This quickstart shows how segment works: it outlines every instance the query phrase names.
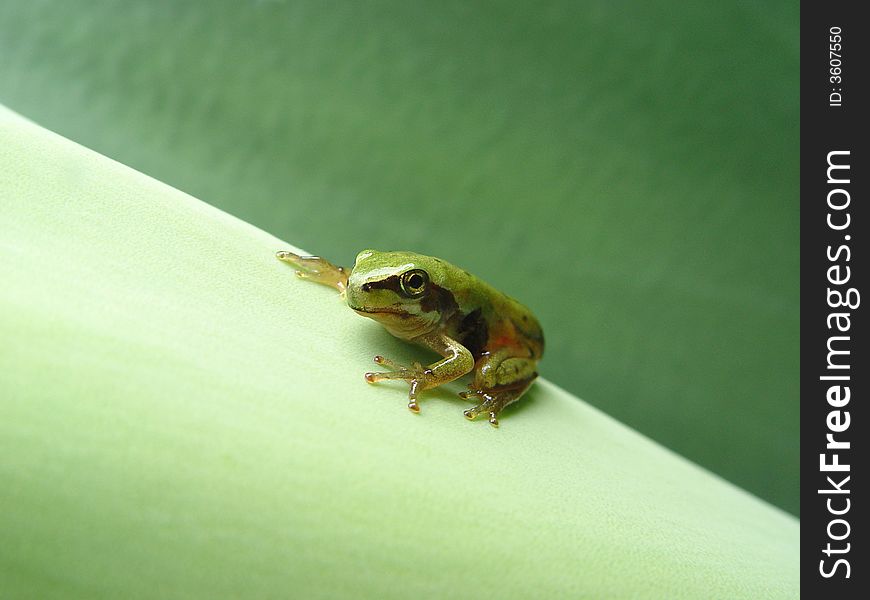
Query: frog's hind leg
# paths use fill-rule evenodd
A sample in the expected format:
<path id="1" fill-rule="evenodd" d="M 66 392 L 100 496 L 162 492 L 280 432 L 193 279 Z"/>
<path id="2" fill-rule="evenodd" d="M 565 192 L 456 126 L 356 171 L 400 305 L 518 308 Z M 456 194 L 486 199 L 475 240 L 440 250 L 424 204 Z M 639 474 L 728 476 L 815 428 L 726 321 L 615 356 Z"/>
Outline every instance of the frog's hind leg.
<path id="1" fill-rule="evenodd" d="M 296 275 L 330 287 L 335 287 L 343 296 L 347 287 L 348 279 L 348 271 L 343 267 L 335 265 L 321 257 L 311 256 L 301 256 L 288 251 L 278 251 L 275 257 L 296 267 Z"/>
<path id="2" fill-rule="evenodd" d="M 463 398 L 474 398 L 480 401 L 478 405 L 463 412 L 466 418 L 473 420 L 483 413 L 489 413 L 489 421 L 492 426 L 499 427 L 498 415 L 503 408 L 516 401 L 522 396 L 538 375 L 535 371 L 536 361 L 526 358 L 520 358 L 515 357 L 503 360 L 494 364 L 483 364 L 477 371 L 477 376 L 469 391 L 460 393 Z"/>

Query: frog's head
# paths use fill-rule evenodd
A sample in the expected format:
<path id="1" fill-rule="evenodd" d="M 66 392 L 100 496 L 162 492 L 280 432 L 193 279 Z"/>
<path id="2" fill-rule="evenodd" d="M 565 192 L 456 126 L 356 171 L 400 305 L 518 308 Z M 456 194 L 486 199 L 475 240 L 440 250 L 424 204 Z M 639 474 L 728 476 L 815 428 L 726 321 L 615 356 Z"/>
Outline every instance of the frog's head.
<path id="1" fill-rule="evenodd" d="M 348 306 L 359 314 L 376 320 L 395 336 L 404 339 L 409 339 L 431 332 L 445 318 L 450 316 L 457 308 L 455 299 L 445 284 L 448 265 L 439 259 L 409 252 L 382 252 L 374 250 L 364 250 L 358 254 L 348 282 L 346 297 Z"/>

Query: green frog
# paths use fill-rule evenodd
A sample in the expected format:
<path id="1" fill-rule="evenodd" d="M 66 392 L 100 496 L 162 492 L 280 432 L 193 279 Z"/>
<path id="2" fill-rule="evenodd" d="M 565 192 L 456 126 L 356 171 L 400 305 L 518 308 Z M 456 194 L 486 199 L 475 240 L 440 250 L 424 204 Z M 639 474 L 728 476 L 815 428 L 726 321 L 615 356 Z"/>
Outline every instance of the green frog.
<path id="1" fill-rule="evenodd" d="M 368 249 L 359 253 L 350 271 L 317 256 L 302 256 L 286 251 L 277 252 L 277 258 L 296 267 L 299 276 L 337 289 L 352 310 L 379 323 L 395 337 L 424 346 L 439 354 L 443 358 L 427 366 L 416 363 L 403 365 L 378 355 L 373 360 L 387 371 L 364 373 L 369 384 L 385 380 L 404 380 L 410 385 L 408 409 L 419 413 L 418 395 L 423 391 L 434 388 L 473 372 L 473 380 L 460 396 L 474 401 L 477 405 L 464 411 L 465 417 L 472 421 L 482 414 L 487 415 L 492 426 L 498 427 L 501 410 L 521 397 L 537 377 L 536 367 L 543 354 L 544 342 L 541 326 L 529 309 L 473 275 L 441 259 L 410 252 L 385 252 Z"/>

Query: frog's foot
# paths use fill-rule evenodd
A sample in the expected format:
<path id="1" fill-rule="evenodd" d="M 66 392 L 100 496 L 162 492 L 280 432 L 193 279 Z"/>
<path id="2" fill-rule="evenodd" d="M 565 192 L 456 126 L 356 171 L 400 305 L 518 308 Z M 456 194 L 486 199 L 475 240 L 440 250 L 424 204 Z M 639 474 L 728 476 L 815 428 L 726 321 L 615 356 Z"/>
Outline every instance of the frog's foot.
<path id="1" fill-rule="evenodd" d="M 296 275 L 301 278 L 309 279 L 321 284 L 336 288 L 343 295 L 347 287 L 348 277 L 347 271 L 343 267 L 335 265 L 320 257 L 312 256 L 301 256 L 288 251 L 278 251 L 275 257 L 296 267 Z"/>
<path id="2" fill-rule="evenodd" d="M 385 380 L 406 380 L 410 385 L 408 409 L 417 414 L 420 410 L 417 400 L 418 392 L 427 388 L 431 378 L 431 370 L 422 366 L 419 362 L 415 362 L 410 366 L 401 365 L 382 356 L 375 356 L 374 362 L 392 370 L 387 372 L 369 372 L 365 373 L 366 382 L 373 383 Z"/>
<path id="3" fill-rule="evenodd" d="M 481 414 L 488 413 L 490 424 L 494 427 L 499 427 L 498 415 L 503 408 L 516 398 L 510 398 L 503 394 L 499 394 L 493 395 L 483 390 L 471 390 L 473 391 L 460 393 L 460 397 L 467 398 L 474 396 L 479 397 L 482 401 L 475 407 L 465 410 L 463 414 L 468 420 L 474 420 Z"/>
<path id="4" fill-rule="evenodd" d="M 488 413 L 490 423 L 494 428 L 499 426 L 498 416 L 503 408 L 519 399 L 537 375 L 533 377 L 508 384 L 484 389 L 478 388 L 473 384 L 469 385 L 470 390 L 458 393 L 463 400 L 471 398 L 480 404 L 464 411 L 464 415 L 468 420 L 473 420 L 483 413 Z"/>

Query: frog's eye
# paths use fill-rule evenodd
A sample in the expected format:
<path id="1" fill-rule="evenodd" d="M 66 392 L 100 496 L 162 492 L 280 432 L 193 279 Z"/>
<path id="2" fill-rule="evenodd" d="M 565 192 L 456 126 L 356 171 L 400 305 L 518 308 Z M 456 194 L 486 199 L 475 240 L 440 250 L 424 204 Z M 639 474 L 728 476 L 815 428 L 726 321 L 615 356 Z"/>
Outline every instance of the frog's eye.
<path id="1" fill-rule="evenodd" d="M 420 297 L 425 293 L 427 285 L 429 281 L 429 277 L 426 271 L 419 269 L 414 269 L 404 273 L 401 277 L 401 289 L 404 295 L 410 298 Z"/>

